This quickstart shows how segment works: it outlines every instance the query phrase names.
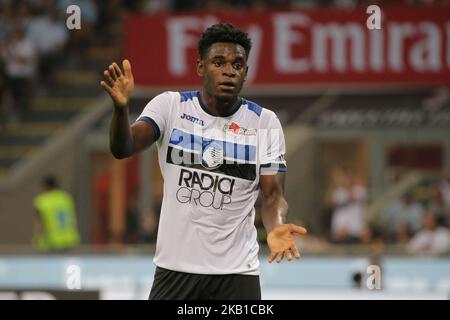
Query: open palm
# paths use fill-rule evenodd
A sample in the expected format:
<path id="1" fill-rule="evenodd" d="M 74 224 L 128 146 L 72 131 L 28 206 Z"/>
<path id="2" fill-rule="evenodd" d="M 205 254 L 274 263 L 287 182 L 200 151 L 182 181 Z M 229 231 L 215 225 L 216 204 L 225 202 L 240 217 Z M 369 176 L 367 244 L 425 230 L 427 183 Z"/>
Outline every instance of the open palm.
<path id="1" fill-rule="evenodd" d="M 134 88 L 134 80 L 131 69 L 131 65 L 128 60 L 124 60 L 122 64 L 123 66 L 123 73 L 119 66 L 115 62 L 110 65 L 108 69 L 104 71 L 104 81 L 101 81 L 101 85 L 104 89 L 111 97 L 116 107 L 124 108 L 128 105 L 129 99 L 131 95 Z"/>
<path id="2" fill-rule="evenodd" d="M 296 246 L 295 241 L 294 234 L 306 235 L 307 233 L 306 229 L 302 227 L 292 224 L 282 224 L 273 228 L 269 233 L 267 237 L 267 242 L 271 252 L 269 258 L 269 263 L 273 262 L 276 258 L 278 263 L 282 261 L 284 255 L 288 261 L 292 260 L 292 253 L 296 259 L 300 259 L 300 254 Z"/>

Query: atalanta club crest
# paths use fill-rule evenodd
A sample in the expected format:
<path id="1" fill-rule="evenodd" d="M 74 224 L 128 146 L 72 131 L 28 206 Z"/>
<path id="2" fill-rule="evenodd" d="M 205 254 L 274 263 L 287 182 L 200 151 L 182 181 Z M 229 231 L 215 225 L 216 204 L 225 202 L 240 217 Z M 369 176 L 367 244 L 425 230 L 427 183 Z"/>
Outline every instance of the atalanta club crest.
<path id="1" fill-rule="evenodd" d="M 212 170 L 217 168 L 221 165 L 223 164 L 223 160 L 224 156 L 223 151 L 223 146 L 217 142 L 213 141 L 208 144 L 204 145 L 203 147 L 201 159 L 201 163 L 203 167 L 209 170 Z"/>

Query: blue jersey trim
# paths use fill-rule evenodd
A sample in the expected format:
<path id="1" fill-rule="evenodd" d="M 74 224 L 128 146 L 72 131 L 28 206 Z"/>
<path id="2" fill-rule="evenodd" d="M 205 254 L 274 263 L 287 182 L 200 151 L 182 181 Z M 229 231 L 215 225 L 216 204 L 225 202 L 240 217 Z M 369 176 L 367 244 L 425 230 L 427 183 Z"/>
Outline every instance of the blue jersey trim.
<path id="1" fill-rule="evenodd" d="M 193 100 L 193 98 L 197 95 L 197 91 L 183 91 L 185 92 L 180 92 L 180 102 L 184 102 L 189 100 Z"/>
<path id="2" fill-rule="evenodd" d="M 154 131 L 155 137 L 154 141 L 156 141 L 160 138 L 161 134 L 159 127 L 155 121 L 151 118 L 147 116 L 143 116 L 145 117 L 141 117 L 136 121 L 143 121 L 147 123 L 152 127 Z"/>
<path id="3" fill-rule="evenodd" d="M 261 107 L 255 103 L 248 100 L 245 100 L 246 104 L 247 104 L 247 108 L 252 111 L 253 111 L 259 118 L 262 112 L 262 107 Z"/>

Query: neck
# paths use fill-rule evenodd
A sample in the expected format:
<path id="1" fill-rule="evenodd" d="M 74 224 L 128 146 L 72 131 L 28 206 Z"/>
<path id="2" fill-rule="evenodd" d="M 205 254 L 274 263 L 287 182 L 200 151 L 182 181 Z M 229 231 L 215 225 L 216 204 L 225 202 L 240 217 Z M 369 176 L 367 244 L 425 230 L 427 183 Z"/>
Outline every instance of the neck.
<path id="1" fill-rule="evenodd" d="M 215 115 L 224 117 L 229 116 L 234 113 L 239 106 L 239 102 L 240 100 L 238 96 L 236 96 L 229 100 L 220 100 L 215 97 L 208 94 L 205 90 L 201 90 L 200 94 L 203 101 L 207 108 L 208 108 L 209 112 Z"/>

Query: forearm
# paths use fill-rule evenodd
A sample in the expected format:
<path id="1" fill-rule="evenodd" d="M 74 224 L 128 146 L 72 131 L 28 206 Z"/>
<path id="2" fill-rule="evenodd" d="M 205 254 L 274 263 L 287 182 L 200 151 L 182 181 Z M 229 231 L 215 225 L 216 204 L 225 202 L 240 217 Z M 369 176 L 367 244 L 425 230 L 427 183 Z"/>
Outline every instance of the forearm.
<path id="1" fill-rule="evenodd" d="M 114 107 L 114 109 L 110 125 L 110 149 L 115 158 L 122 159 L 130 156 L 134 153 L 133 148 L 133 138 L 130 125 L 129 123 L 128 108 L 122 108 Z"/>
<path id="2" fill-rule="evenodd" d="M 265 228 L 268 234 L 275 226 L 286 223 L 287 214 L 288 210 L 288 204 L 285 199 L 282 195 L 275 195 L 270 197 L 263 201 L 262 210 L 262 220 Z"/>

